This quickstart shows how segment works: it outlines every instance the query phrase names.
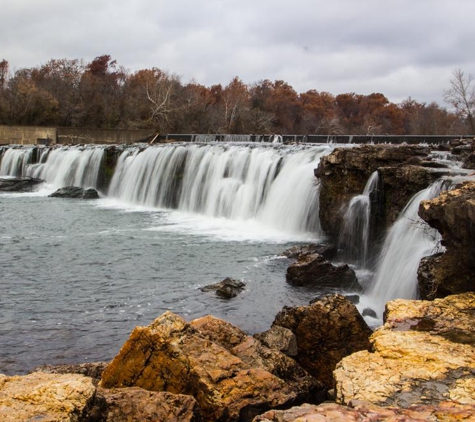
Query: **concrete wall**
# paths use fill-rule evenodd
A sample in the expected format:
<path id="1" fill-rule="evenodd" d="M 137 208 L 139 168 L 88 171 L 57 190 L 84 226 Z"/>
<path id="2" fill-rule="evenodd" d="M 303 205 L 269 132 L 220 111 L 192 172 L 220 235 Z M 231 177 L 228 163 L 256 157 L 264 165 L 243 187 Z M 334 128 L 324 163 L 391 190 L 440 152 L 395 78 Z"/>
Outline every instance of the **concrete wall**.
<path id="1" fill-rule="evenodd" d="M 98 129 L 68 128 L 57 128 L 57 142 L 61 144 L 79 144 L 83 143 L 92 144 L 128 144 L 146 140 L 155 133 L 151 130 L 120 130 Z"/>
<path id="2" fill-rule="evenodd" d="M 21 144 L 25 145 L 32 144 L 52 144 L 56 143 L 57 136 L 57 132 L 56 128 L 40 127 L 18 126 L 10 126 L 0 125 L 0 144 Z"/>

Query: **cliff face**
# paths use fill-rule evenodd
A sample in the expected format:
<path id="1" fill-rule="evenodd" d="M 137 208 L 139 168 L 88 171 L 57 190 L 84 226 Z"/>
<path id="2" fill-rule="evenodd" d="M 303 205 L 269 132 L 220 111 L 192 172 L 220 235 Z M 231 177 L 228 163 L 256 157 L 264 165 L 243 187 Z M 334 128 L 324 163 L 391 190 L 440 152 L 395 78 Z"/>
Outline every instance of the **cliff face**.
<path id="1" fill-rule="evenodd" d="M 419 215 L 432 227 L 436 228 L 442 235 L 442 244 L 447 248 L 445 253 L 425 258 L 420 265 L 418 274 L 419 286 L 419 291 L 422 298 L 432 299 L 436 297 L 441 297 L 451 294 L 475 290 L 475 281 L 473 277 L 475 270 L 475 262 L 473 258 L 475 253 L 475 182 L 469 181 L 460 185 L 454 190 L 443 192 L 435 199 L 428 201 L 422 201 L 419 210 Z"/>

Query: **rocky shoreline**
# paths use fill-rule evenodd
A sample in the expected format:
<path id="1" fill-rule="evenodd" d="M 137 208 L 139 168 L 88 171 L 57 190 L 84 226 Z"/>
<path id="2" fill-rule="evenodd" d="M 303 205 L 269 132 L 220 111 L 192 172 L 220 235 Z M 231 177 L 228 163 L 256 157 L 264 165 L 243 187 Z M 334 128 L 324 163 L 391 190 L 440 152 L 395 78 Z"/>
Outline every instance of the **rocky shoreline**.
<path id="1" fill-rule="evenodd" d="M 352 420 L 356 421 L 405 420 L 438 421 L 475 420 L 475 294 L 473 253 L 475 249 L 475 181 L 467 179 L 453 189 L 420 204 L 419 215 L 440 232 L 445 252 L 422 259 L 418 274 L 419 292 L 422 300 L 394 300 L 386 304 L 383 325 L 373 332 L 348 297 L 336 294 L 319 297 L 306 306 L 286 307 L 279 312 L 268 331 L 251 336 L 229 323 L 209 315 L 189 322 L 168 311 L 145 327 L 136 327 L 116 357 L 108 363 L 40 367 L 26 376 L 0 376 L 0 419 L 7 421 L 31 420 L 58 421 L 275 421 Z M 365 145 L 361 147 L 336 149 L 322 161 L 315 173 L 321 186 L 320 219 L 331 243 L 338 245 L 344 211 L 351 198 L 361 193 L 369 176 L 376 171 L 379 176 L 377 197 L 372 196 L 371 233 L 372 243 L 377 245 L 382 235 L 412 196 L 443 175 L 454 175 L 453 168 L 434 159 L 429 148 L 418 146 Z M 323 282 L 333 286 L 352 285 L 356 280 L 348 266 L 335 266 L 326 260 L 340 252 L 327 245 L 306 248 L 286 253 L 297 261 L 289 267 L 287 279 L 290 284 L 301 285 Z M 469 169 L 474 157 L 475 143 L 458 144 L 453 143 L 452 150 Z"/>

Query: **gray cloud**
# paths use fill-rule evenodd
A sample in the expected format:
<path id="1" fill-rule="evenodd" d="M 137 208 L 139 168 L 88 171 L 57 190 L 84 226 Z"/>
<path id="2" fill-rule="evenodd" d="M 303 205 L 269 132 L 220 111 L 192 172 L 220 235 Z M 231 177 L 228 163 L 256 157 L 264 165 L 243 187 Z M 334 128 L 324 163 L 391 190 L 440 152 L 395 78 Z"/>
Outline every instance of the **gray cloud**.
<path id="1" fill-rule="evenodd" d="M 182 76 L 184 83 L 192 79 L 207 85 L 218 83 L 227 84 L 233 76 L 240 76 L 247 84 L 264 79 L 284 79 L 299 92 L 314 89 L 338 94 L 345 92 L 369 93 L 380 92 L 397 102 L 409 97 L 426 102 L 437 101 L 441 103 L 443 90 L 447 87 L 453 70 L 460 67 L 468 73 L 475 73 L 475 58 L 471 52 L 475 29 L 471 21 L 475 13 L 475 5 L 472 0 L 393 0 L 386 2 L 375 0 L 335 0 L 331 2 L 319 0 L 295 0 L 291 2 L 263 0 L 176 0 L 172 2 L 161 0 L 84 0 L 80 2 L 61 0 L 5 0 L 0 17 L 0 58 L 8 59 L 13 69 L 36 66 L 54 58 L 82 58 L 88 61 L 102 54 L 109 54 L 123 66 L 133 71 L 154 66 Z"/>

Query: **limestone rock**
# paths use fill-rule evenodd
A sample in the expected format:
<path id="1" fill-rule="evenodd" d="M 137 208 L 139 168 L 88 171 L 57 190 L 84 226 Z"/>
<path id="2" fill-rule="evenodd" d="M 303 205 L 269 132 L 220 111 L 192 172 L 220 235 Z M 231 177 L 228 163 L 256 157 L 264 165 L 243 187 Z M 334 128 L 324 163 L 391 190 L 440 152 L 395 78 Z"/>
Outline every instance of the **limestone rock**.
<path id="1" fill-rule="evenodd" d="M 475 181 L 463 183 L 453 190 L 442 192 L 437 198 L 421 202 L 419 209 L 419 215 L 432 227 L 437 229 L 442 234 L 442 243 L 446 248 L 446 252 L 442 255 L 437 255 L 424 259 L 418 272 L 419 290 L 422 298 L 432 299 L 438 297 L 475 290 L 475 281 L 473 277 L 475 270 L 475 261 L 473 257 L 475 253 Z"/>
<path id="2" fill-rule="evenodd" d="M 330 263 L 323 256 L 316 254 L 303 255 L 298 261 L 291 264 L 287 269 L 286 278 L 287 282 L 293 285 L 303 286 L 334 287 L 361 290 L 361 289 L 354 271 L 346 264 L 335 266 Z"/>
<path id="3" fill-rule="evenodd" d="M 240 292 L 244 291 L 245 283 L 238 280 L 232 279 L 228 277 L 222 281 L 218 283 L 206 286 L 200 289 L 200 290 L 204 292 L 215 291 L 216 295 L 224 299 L 230 299 L 237 296 Z"/>
<path id="4" fill-rule="evenodd" d="M 38 186 L 44 182 L 44 180 L 28 177 L 24 177 L 10 178 L 0 177 L 0 192 L 29 192 L 35 190 Z"/>
<path id="5" fill-rule="evenodd" d="M 296 337 L 291 330 L 286 328 L 275 325 L 268 330 L 264 332 L 255 334 L 254 337 L 260 341 L 269 348 L 278 350 L 290 357 L 295 357 L 298 353 L 297 341 Z"/>
<path id="6" fill-rule="evenodd" d="M 146 327 L 136 327 L 118 354 L 104 372 L 102 376 L 101 386 L 105 388 L 117 388 L 135 386 L 152 391 L 167 391 L 172 393 L 192 395 L 197 401 L 202 411 L 205 420 L 222 421 L 250 420 L 256 415 L 268 409 L 291 404 L 296 399 L 296 394 L 284 381 L 262 369 L 252 368 L 225 348 L 203 336 L 198 330 L 178 316 L 170 312 L 167 312 Z"/>
<path id="7" fill-rule="evenodd" d="M 92 188 L 84 189 L 80 187 L 72 186 L 67 186 L 69 187 L 64 187 L 60 189 L 49 195 L 49 197 L 67 198 L 72 199 L 98 199 L 99 197 L 98 192 Z"/>
<path id="8" fill-rule="evenodd" d="M 193 397 L 186 395 L 174 394 L 166 392 L 152 392 L 136 387 L 129 388 L 105 389 L 100 389 L 100 393 L 105 399 L 107 403 L 107 418 L 103 422 L 129 422 L 133 421 L 148 422 L 166 421 L 169 422 L 201 422 L 202 418 L 200 410 L 196 401 Z"/>
<path id="9" fill-rule="evenodd" d="M 454 401 L 464 404 L 475 405 L 475 329 L 473 325 L 473 317 L 475 313 L 475 293 L 466 293 L 432 301 L 419 301 L 397 300 L 387 303 L 384 326 L 378 329 L 371 337 L 372 352 L 361 351 L 342 359 L 334 372 L 336 397 L 337 403 L 346 404 L 353 400 L 366 400 L 379 405 L 394 405 L 405 408 L 421 404 L 435 405 L 443 401 Z"/>
<path id="10" fill-rule="evenodd" d="M 305 401 L 316 403 L 323 401 L 325 397 L 323 386 L 312 377 L 299 365 L 292 359 L 278 350 L 272 349 L 263 344 L 257 339 L 247 335 L 238 328 L 227 322 L 212 316 L 206 316 L 190 322 L 195 327 L 208 339 L 219 344 L 227 349 L 234 355 L 238 357 L 252 368 L 260 368 L 265 370 L 285 381 L 292 389 L 296 395 L 296 401 L 301 403 Z"/>
<path id="11" fill-rule="evenodd" d="M 281 326 L 290 329 L 297 338 L 298 354 L 294 359 L 313 376 L 328 388 L 332 388 L 332 372 L 337 364 L 342 358 L 360 350 L 368 350 L 370 346 L 369 337 L 372 332 L 353 304 L 347 299 L 340 295 L 329 295 L 321 298 L 309 306 L 285 307 L 275 318 L 273 325 Z"/>
<path id="12" fill-rule="evenodd" d="M 32 421 L 72 421 L 76 422 L 102 420 L 104 415 L 104 406 L 96 396 L 96 390 L 90 378 L 75 374 L 62 375 L 58 374 L 33 373 L 23 376 L 10 376 L 0 375 L 0 421 L 5 422 Z"/>

